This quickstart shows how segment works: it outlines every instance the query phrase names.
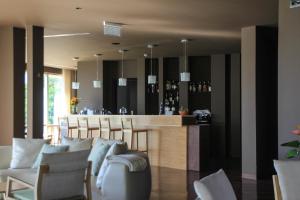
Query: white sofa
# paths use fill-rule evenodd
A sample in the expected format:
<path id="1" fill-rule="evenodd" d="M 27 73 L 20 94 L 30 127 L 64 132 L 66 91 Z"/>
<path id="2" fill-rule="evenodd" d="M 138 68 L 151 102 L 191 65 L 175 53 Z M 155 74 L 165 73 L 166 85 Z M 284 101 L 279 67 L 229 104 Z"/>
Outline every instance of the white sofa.
<path id="1" fill-rule="evenodd" d="M 92 194 L 93 200 L 145 200 L 150 198 L 151 188 L 151 174 L 150 167 L 147 155 L 143 153 L 133 152 L 128 152 L 128 154 L 132 154 L 138 157 L 142 157 L 146 159 L 148 163 L 148 165 L 146 169 L 142 171 L 133 171 L 130 164 L 130 160 L 126 160 L 126 158 L 119 159 L 118 156 L 111 156 L 109 162 L 109 166 L 105 174 L 103 180 L 102 186 L 101 190 L 96 187 L 96 181 L 97 177 L 92 177 Z M 37 170 L 32 168 L 26 169 L 9 169 L 12 153 L 12 148 L 9 146 L 0 146 L 0 182 L 5 182 L 8 175 L 20 179 L 29 183 L 34 183 L 37 174 Z"/>

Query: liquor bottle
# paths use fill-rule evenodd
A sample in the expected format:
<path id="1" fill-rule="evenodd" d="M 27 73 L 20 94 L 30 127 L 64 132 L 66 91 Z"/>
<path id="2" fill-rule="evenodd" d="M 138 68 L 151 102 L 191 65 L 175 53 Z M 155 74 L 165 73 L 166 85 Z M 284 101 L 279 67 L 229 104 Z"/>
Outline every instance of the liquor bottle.
<path id="1" fill-rule="evenodd" d="M 202 87 L 204 88 L 202 88 L 203 92 L 207 92 L 208 91 L 208 87 L 206 82 L 204 80 L 203 85 Z"/>
<path id="2" fill-rule="evenodd" d="M 160 107 L 159 114 L 162 115 L 163 115 L 165 110 L 164 111 L 164 106 L 163 102 L 161 102 Z"/>
<path id="3" fill-rule="evenodd" d="M 193 92 L 195 93 L 197 89 L 196 88 L 196 84 L 193 84 Z"/>
<path id="4" fill-rule="evenodd" d="M 189 86 L 189 91 L 192 92 L 193 90 L 193 83 L 190 83 Z"/>
<path id="5" fill-rule="evenodd" d="M 211 92 L 211 82 L 209 82 L 208 85 L 208 92 Z"/>
<path id="6" fill-rule="evenodd" d="M 201 80 L 198 86 L 198 92 L 201 93 L 202 91 L 202 83 Z"/>
<path id="7" fill-rule="evenodd" d="M 179 92 L 177 92 L 176 98 L 176 102 L 179 102 Z"/>

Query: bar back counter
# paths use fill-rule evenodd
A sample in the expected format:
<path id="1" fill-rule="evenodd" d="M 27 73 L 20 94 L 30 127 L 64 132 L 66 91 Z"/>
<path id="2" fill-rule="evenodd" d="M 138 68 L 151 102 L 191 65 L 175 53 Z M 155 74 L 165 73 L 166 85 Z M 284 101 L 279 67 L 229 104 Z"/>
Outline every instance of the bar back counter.
<path id="1" fill-rule="evenodd" d="M 201 136 L 201 129 L 207 129 L 208 125 L 197 125 L 194 116 L 185 116 L 175 115 L 171 116 L 161 115 L 69 115 L 69 123 L 75 125 L 78 118 L 86 117 L 88 118 L 89 126 L 94 127 L 99 126 L 99 119 L 110 118 L 111 128 L 121 128 L 121 123 L 122 119 L 132 119 L 134 129 L 148 129 L 148 152 L 151 165 L 154 166 L 165 167 L 184 170 L 189 170 L 200 171 L 200 156 L 202 161 L 209 159 L 209 148 L 205 148 L 209 146 L 209 131 L 204 131 Z M 138 137 L 140 149 L 146 148 L 146 134 L 141 132 Z M 130 148 L 131 142 L 130 135 L 124 133 L 124 139 Z M 122 135 L 121 131 L 115 133 L 115 138 L 120 139 Z M 95 131 L 92 137 L 99 137 L 99 131 Z M 136 143 L 136 133 L 133 139 Z M 86 137 L 86 135 L 82 135 L 82 137 Z"/>

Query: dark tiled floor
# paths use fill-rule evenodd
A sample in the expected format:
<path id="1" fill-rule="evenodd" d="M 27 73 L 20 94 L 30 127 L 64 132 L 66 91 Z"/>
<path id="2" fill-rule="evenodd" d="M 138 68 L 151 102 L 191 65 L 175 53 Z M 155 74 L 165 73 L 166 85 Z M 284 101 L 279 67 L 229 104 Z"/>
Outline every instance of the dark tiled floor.
<path id="1" fill-rule="evenodd" d="M 152 167 L 152 181 L 153 179 L 152 189 L 151 200 L 193 200 L 197 197 L 194 192 L 193 185 L 194 180 L 197 180 L 217 170 L 217 169 L 212 170 L 208 172 L 196 172 L 171 169 L 167 168 Z M 232 165 L 231 161 L 230 164 L 223 167 L 228 176 L 232 184 L 238 199 L 245 200 L 270 200 L 274 199 L 272 182 L 271 180 L 257 181 L 242 179 L 240 171 L 236 164 Z"/>

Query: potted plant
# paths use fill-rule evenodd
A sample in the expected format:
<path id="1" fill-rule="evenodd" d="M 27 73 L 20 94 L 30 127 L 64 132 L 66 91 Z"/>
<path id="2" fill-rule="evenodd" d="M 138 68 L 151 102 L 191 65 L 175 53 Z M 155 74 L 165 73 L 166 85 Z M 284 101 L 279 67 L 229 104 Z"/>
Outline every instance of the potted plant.
<path id="1" fill-rule="evenodd" d="M 179 114 L 182 116 L 188 115 L 188 109 L 183 106 L 181 106 L 179 110 Z"/>
<path id="2" fill-rule="evenodd" d="M 292 148 L 287 152 L 286 158 L 287 157 L 289 159 L 295 158 L 299 158 L 300 154 L 300 141 L 298 140 L 293 140 L 295 141 L 291 141 L 286 143 L 281 144 L 281 146 L 288 147 Z M 291 132 L 291 133 L 295 135 L 300 136 L 300 125 L 298 125 L 296 129 Z"/>
<path id="3" fill-rule="evenodd" d="M 71 109 L 71 113 L 73 114 L 77 114 L 77 106 L 79 102 L 78 98 L 74 96 L 75 97 L 72 97 L 70 101 Z"/>

